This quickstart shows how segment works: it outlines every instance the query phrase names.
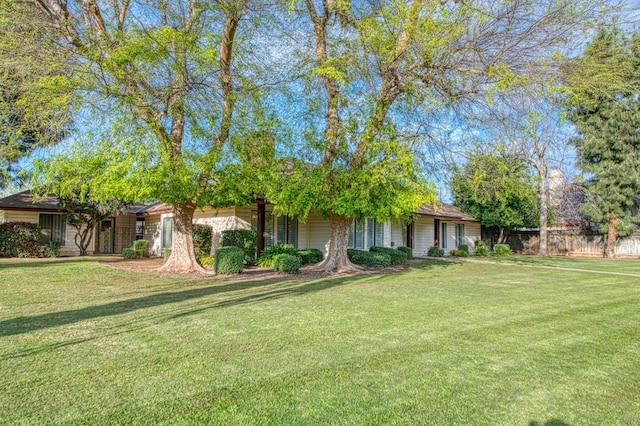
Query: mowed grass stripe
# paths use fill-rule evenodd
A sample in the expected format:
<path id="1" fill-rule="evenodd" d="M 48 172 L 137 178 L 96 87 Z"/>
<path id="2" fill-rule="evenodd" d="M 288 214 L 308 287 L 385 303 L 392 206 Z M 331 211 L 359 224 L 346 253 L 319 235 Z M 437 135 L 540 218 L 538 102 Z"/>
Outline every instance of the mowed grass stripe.
<path id="1" fill-rule="evenodd" d="M 560 419 L 570 424 L 633 424 L 638 408 L 638 333 L 640 325 L 637 283 L 626 278 L 492 265 L 427 262 L 401 274 L 296 282 L 231 284 L 227 282 L 170 279 L 110 270 L 88 263 L 83 265 L 91 279 L 72 292 L 67 306 L 63 294 L 57 294 L 58 306 L 52 313 L 77 310 L 96 314 L 47 328 L 37 323 L 32 330 L 22 324 L 22 333 L 0 336 L 1 377 L 0 418 L 9 423 L 89 423 L 190 424 L 203 422 L 245 424 L 526 424 Z M 125 295 L 147 300 L 135 309 L 107 311 Z M 73 285 L 65 283 L 59 291 L 24 275 L 26 287 L 54 294 Z M 27 309 L 22 305 L 0 321 L 16 321 Z M 48 274 L 65 274 L 64 264 L 54 264 Z M 95 305 L 82 305 L 82 291 Z M 47 315 L 40 304 L 32 316 Z M 158 299 L 158 295 L 176 293 L 174 299 Z M 121 278 L 115 285 L 104 282 L 113 276 Z M 9 300 L 13 293 L 0 284 Z M 226 286 L 222 292 L 210 289 Z"/>

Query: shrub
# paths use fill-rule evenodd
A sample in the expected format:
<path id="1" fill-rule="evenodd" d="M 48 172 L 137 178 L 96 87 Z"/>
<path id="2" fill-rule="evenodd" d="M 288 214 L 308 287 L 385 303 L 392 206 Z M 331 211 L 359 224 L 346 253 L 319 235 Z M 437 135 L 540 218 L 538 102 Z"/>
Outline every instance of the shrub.
<path id="1" fill-rule="evenodd" d="M 149 240 L 140 239 L 142 240 L 137 240 L 133 242 L 132 248 L 135 253 L 137 257 L 149 257 Z"/>
<path id="2" fill-rule="evenodd" d="M 457 250 L 463 251 L 469 254 L 469 246 L 465 244 L 460 244 L 457 248 Z"/>
<path id="3" fill-rule="evenodd" d="M 352 249 L 348 249 L 347 252 L 350 261 L 355 264 L 359 265 L 382 268 L 383 267 L 387 267 L 391 265 L 391 256 L 385 253 L 377 252 L 370 252 L 359 250 Z"/>
<path id="4" fill-rule="evenodd" d="M 485 256 L 489 255 L 491 251 L 490 250 L 489 248 L 483 245 L 479 245 L 481 246 L 476 246 L 474 253 L 474 255 L 479 256 Z"/>
<path id="5" fill-rule="evenodd" d="M 241 273 L 243 269 L 244 251 L 238 247 L 228 246 L 230 247 L 221 247 L 215 250 L 214 268 L 216 273 L 221 274 L 232 274 Z"/>
<path id="6" fill-rule="evenodd" d="M 301 259 L 303 265 L 308 264 L 318 263 L 322 261 L 324 257 L 323 252 L 318 249 L 306 249 L 304 250 L 299 250 L 298 255 Z"/>
<path id="7" fill-rule="evenodd" d="M 170 257 L 172 250 L 167 248 L 163 250 L 163 257 L 164 259 L 168 259 Z"/>
<path id="8" fill-rule="evenodd" d="M 467 250 L 463 250 L 459 248 L 457 249 L 455 249 L 450 252 L 450 255 L 458 257 L 466 257 L 470 254 L 469 253 Z"/>
<path id="9" fill-rule="evenodd" d="M 7 222 L 0 225 L 0 257 L 40 257 L 42 254 L 42 233 L 41 228 L 38 224 L 22 222 Z"/>
<path id="10" fill-rule="evenodd" d="M 413 253 L 412 248 L 404 246 L 400 246 L 396 248 L 398 249 L 397 250 L 404 252 L 407 256 L 408 259 L 412 259 L 413 257 Z"/>
<path id="11" fill-rule="evenodd" d="M 209 256 L 211 252 L 212 240 L 212 230 L 211 226 L 202 224 L 194 224 L 192 230 L 193 242 L 194 248 L 194 252 L 196 257 L 201 256 Z"/>
<path id="12" fill-rule="evenodd" d="M 427 253 L 429 257 L 442 257 L 444 254 L 444 250 L 434 246 L 430 246 Z"/>
<path id="13" fill-rule="evenodd" d="M 294 246 L 286 244 L 282 245 L 277 245 L 267 248 L 262 252 L 258 261 L 259 266 L 272 268 L 275 257 L 280 254 L 287 254 L 296 256 L 300 257 L 297 250 Z"/>
<path id="14" fill-rule="evenodd" d="M 122 255 L 124 259 L 134 259 L 137 257 L 137 253 L 136 252 L 133 248 L 127 247 L 122 249 Z"/>
<path id="15" fill-rule="evenodd" d="M 493 254 L 497 256 L 508 256 L 513 254 L 513 253 L 508 244 L 495 244 Z"/>
<path id="16" fill-rule="evenodd" d="M 241 229 L 237 230 L 227 230 L 222 232 L 221 247 L 233 246 L 242 248 L 244 252 L 244 258 L 247 264 L 255 264 L 256 253 L 257 233 L 255 230 L 247 229 Z"/>
<path id="17" fill-rule="evenodd" d="M 44 245 L 42 255 L 46 258 L 50 258 L 59 257 L 60 253 L 61 243 L 56 241 L 50 241 Z"/>
<path id="18" fill-rule="evenodd" d="M 391 265 L 403 264 L 407 262 L 407 254 L 402 251 L 396 249 L 385 247 L 374 246 L 370 248 L 370 252 L 383 253 L 389 255 L 391 260 Z"/>
<path id="19" fill-rule="evenodd" d="M 200 256 L 196 258 L 196 259 L 199 264 L 203 266 L 207 266 L 212 267 L 214 266 L 215 258 L 210 256 Z"/>
<path id="20" fill-rule="evenodd" d="M 294 273 L 298 273 L 302 262 L 300 257 L 294 255 L 286 254 L 280 254 L 275 256 L 274 260 L 273 265 L 274 270 L 278 272 Z"/>

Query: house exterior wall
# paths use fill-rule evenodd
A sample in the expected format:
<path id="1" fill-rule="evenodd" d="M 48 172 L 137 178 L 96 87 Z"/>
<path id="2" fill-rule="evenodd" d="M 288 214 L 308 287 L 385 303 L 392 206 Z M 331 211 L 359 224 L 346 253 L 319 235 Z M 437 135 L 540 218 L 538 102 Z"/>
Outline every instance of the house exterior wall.
<path id="1" fill-rule="evenodd" d="M 209 225 L 212 229 L 212 241 L 211 256 L 214 253 L 216 248 L 220 246 L 222 234 L 222 231 L 232 229 L 250 229 L 251 225 L 251 209 L 248 207 L 248 213 L 245 211 L 235 211 L 239 208 L 233 207 L 225 209 L 218 209 L 206 208 L 203 210 L 199 210 L 194 213 L 194 219 L 192 223 Z"/>
<path id="2" fill-rule="evenodd" d="M 144 239 L 150 241 L 149 248 L 150 254 L 157 256 L 162 256 L 161 249 L 161 222 L 161 215 L 157 215 L 150 215 L 145 217 Z"/>
<path id="3" fill-rule="evenodd" d="M 414 219 L 413 232 L 414 232 L 413 239 L 413 252 L 414 256 L 426 256 L 429 248 L 434 245 L 434 218 L 418 217 Z"/>
<path id="4" fill-rule="evenodd" d="M 120 215 L 115 217 L 115 226 L 114 253 L 122 253 L 122 248 L 131 247 L 136 238 L 136 216 L 132 215 Z M 95 244 L 95 237 L 93 242 Z"/>

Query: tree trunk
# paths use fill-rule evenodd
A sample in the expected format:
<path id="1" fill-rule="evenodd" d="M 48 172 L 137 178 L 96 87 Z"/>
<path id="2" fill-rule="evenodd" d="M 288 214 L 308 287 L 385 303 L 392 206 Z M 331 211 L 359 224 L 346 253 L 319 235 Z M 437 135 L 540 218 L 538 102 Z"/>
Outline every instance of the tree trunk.
<path id="1" fill-rule="evenodd" d="M 163 266 L 157 270 L 161 272 L 183 273 L 206 272 L 196 261 L 193 245 L 192 230 L 192 222 L 195 209 L 195 201 L 188 203 L 176 203 L 173 207 L 173 218 L 174 222 L 173 237 L 173 246 L 171 250 L 171 254 Z"/>
<path id="2" fill-rule="evenodd" d="M 605 252 L 605 257 L 611 259 L 615 258 L 615 248 L 617 237 L 617 233 L 616 226 L 619 220 L 617 218 L 613 218 L 609 220 L 609 223 L 607 241 Z"/>
<path id="3" fill-rule="evenodd" d="M 548 233 L 547 229 L 549 196 L 549 192 L 546 180 L 546 169 L 540 171 L 539 176 L 540 180 L 539 187 L 539 203 L 540 207 L 539 228 L 539 249 L 538 256 L 548 256 Z"/>
<path id="4" fill-rule="evenodd" d="M 328 252 L 324 260 L 313 269 L 325 272 L 353 272 L 361 269 L 349 261 L 347 253 L 349 230 L 353 222 L 353 218 L 344 216 L 334 215 L 330 215 L 329 220 L 331 228 L 331 236 L 329 241 Z"/>

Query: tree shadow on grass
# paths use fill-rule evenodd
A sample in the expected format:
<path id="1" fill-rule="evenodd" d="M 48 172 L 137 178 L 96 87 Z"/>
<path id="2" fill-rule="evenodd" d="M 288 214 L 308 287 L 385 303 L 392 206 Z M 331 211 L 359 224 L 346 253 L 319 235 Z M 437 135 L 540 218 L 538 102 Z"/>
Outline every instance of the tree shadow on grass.
<path id="1" fill-rule="evenodd" d="M 531 421 L 528 426 L 570 426 L 570 424 L 558 419 L 550 419 L 545 422 Z"/>
<path id="2" fill-rule="evenodd" d="M 55 258 L 0 258 L 0 271 L 19 268 L 26 268 L 30 269 L 35 268 L 40 268 L 51 267 L 57 265 L 61 265 L 89 263 L 96 263 L 105 258 L 93 257 L 87 256 L 89 257 L 79 257 L 67 258 L 63 257 Z"/>
<path id="3" fill-rule="evenodd" d="M 73 324 L 81 321 L 123 314 L 138 310 L 192 300 L 214 295 L 264 287 L 264 291 L 260 291 L 244 296 L 226 299 L 210 305 L 205 309 L 219 308 L 269 300 L 290 296 L 298 296 L 328 289 L 332 287 L 345 284 L 363 278 L 359 276 L 343 278 L 325 278 L 312 281 L 294 282 L 291 286 L 291 281 L 283 282 L 283 287 L 279 288 L 273 286 L 281 281 L 276 279 L 256 281 L 243 281 L 172 292 L 166 292 L 93 306 L 26 317 L 19 317 L 0 321 L 0 336 L 6 336 L 17 335 L 58 326 Z"/>

